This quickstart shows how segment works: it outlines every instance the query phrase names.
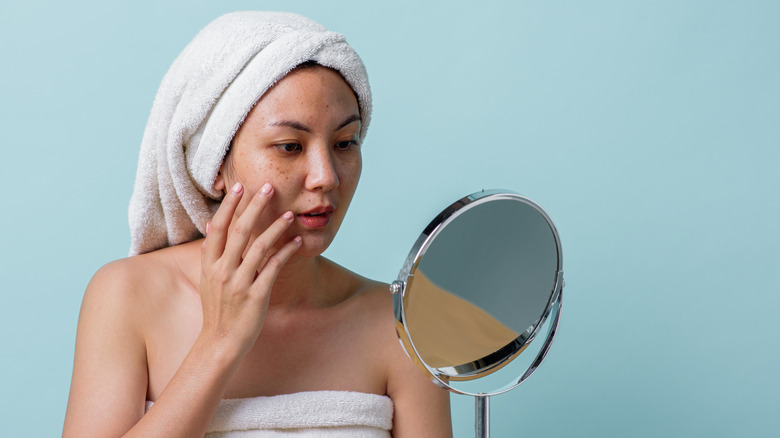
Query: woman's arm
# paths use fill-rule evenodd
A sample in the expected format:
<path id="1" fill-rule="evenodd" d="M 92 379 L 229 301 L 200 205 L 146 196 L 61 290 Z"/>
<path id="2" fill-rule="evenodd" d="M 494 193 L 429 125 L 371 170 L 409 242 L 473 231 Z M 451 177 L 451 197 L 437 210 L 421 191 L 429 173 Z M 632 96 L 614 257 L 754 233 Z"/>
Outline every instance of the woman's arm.
<path id="1" fill-rule="evenodd" d="M 250 243 L 252 226 L 274 193 L 258 193 L 237 220 L 229 238 L 227 232 L 244 189 L 238 184 L 226 197 L 211 224 L 202 252 L 201 296 L 203 305 L 203 327 L 200 335 L 180 367 L 148 413 L 144 415 L 147 380 L 146 346 L 141 325 L 144 303 L 138 297 L 141 291 L 133 289 L 142 270 L 128 260 L 108 264 L 98 272 L 89 285 L 82 305 L 77 336 L 73 378 L 62 436 L 144 436 L 187 437 L 203 435 L 237 366 L 254 343 L 262 328 L 272 285 L 281 267 L 300 246 L 300 238 L 293 239 L 266 259 L 274 244 L 291 223 L 284 215 Z"/>
<path id="2" fill-rule="evenodd" d="M 397 438 L 416 437 L 452 437 L 452 432 L 449 397 L 449 392 L 432 383 L 432 379 L 419 370 L 403 351 L 400 343 L 395 340 L 395 349 L 389 375 L 387 391 L 394 403 L 393 437 Z"/>
<path id="3" fill-rule="evenodd" d="M 147 387 L 147 364 L 145 346 L 139 321 L 144 306 L 133 298 L 136 292 L 130 286 L 136 273 L 131 264 L 120 261 L 106 266 L 99 271 L 90 283 L 85 294 L 79 320 L 72 383 L 63 432 L 64 437 L 121 436 L 129 431 L 136 435 L 153 436 L 202 435 L 221 397 L 221 391 L 234 370 L 239 355 L 228 351 L 220 352 L 218 345 L 200 337 L 148 416 L 144 416 Z"/>
<path id="4" fill-rule="evenodd" d="M 132 280 L 126 261 L 118 261 L 105 266 L 98 271 L 91 281 L 84 295 L 78 324 L 73 372 L 63 434 L 65 436 L 117 436 L 129 430 L 143 415 L 147 383 L 146 354 L 144 341 L 134 319 L 138 309 L 131 290 L 128 286 Z"/>

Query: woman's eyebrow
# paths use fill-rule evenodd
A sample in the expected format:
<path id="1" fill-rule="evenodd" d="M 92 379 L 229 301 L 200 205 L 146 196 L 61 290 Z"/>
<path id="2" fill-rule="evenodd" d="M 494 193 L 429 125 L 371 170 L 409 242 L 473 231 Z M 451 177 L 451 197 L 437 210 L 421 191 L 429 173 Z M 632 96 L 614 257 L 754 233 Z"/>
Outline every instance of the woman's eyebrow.
<path id="1" fill-rule="evenodd" d="M 309 133 L 311 133 L 311 129 L 305 125 L 299 122 L 295 121 L 285 120 L 271 122 L 266 126 L 275 127 L 287 127 Z M 340 124 L 337 127 L 334 131 L 337 131 L 356 121 L 361 121 L 359 114 L 352 114 Z"/>
<path id="2" fill-rule="evenodd" d="M 284 121 L 279 121 L 271 122 L 266 126 L 277 127 L 287 127 L 298 130 L 304 131 L 310 134 L 311 130 L 303 124 L 299 122 L 293 121 Z"/>
<path id="3" fill-rule="evenodd" d="M 357 114 L 353 114 L 350 116 L 335 129 L 335 131 L 337 131 L 356 121 L 360 121 L 361 120 L 359 115 Z"/>

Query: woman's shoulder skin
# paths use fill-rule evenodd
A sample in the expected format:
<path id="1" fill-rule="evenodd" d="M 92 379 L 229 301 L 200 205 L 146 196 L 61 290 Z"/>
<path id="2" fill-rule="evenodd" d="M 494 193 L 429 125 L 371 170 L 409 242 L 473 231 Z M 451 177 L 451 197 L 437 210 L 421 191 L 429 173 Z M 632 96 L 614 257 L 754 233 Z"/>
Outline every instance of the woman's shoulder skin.
<path id="1" fill-rule="evenodd" d="M 393 313 L 392 297 L 388 284 L 370 280 L 350 272 L 357 286 L 351 300 L 355 301 L 357 311 L 364 330 L 369 334 L 366 355 L 375 358 L 374 369 L 382 369 L 386 394 L 392 398 L 395 407 L 393 432 L 395 436 L 408 436 L 445 437 L 452 436 L 449 403 L 449 393 L 433 384 L 431 377 L 416 367 L 403 350 L 396 333 L 396 323 Z"/>
<path id="2" fill-rule="evenodd" d="M 192 304 L 199 304 L 198 274 L 197 265 L 193 266 L 193 262 L 197 263 L 198 259 L 192 257 L 192 242 L 144 254 L 130 257 L 111 262 L 99 269 L 93 277 L 85 292 L 79 319 L 99 317 L 109 324 L 113 322 L 116 329 L 132 330 L 137 340 L 145 342 L 155 330 L 161 319 L 169 319 L 174 315 L 178 320 L 182 315 L 195 313 Z M 183 306 L 175 315 L 169 314 Z"/>
<path id="3" fill-rule="evenodd" d="M 183 274 L 171 269 L 178 249 L 130 257 L 114 261 L 100 268 L 92 278 L 84 294 L 78 323 L 73 374 L 64 430 L 74 436 L 93 436 L 120 435 L 131 428 L 143 415 L 148 383 L 146 334 L 150 323 L 154 321 L 171 298 L 160 291 L 170 290 L 170 286 L 181 280 Z"/>
<path id="4" fill-rule="evenodd" d="M 142 300 L 137 298 L 137 291 L 143 289 L 134 287 L 136 263 L 120 260 L 104 265 L 91 279 L 83 298 L 78 324 L 72 381 L 64 427 L 64 436 L 96 436 L 112 434 L 119 435 L 130 429 L 143 414 L 143 406 L 134 403 L 146 390 L 146 355 L 140 327 L 135 316 L 141 313 Z M 91 431 L 88 419 L 94 415 L 99 417 L 95 423 L 99 430 Z M 113 423 L 109 418 L 117 419 Z M 125 395 L 117 398 L 117 394 Z"/>

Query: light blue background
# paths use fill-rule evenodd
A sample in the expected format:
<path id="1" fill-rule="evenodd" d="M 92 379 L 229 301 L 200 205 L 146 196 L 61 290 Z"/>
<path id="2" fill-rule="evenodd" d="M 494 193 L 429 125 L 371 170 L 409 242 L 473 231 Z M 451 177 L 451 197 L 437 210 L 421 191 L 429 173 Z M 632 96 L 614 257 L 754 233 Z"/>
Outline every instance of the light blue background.
<path id="1" fill-rule="evenodd" d="M 780 159 L 780 3 L 771 1 L 582 1 L 456 2 L 282 1 L 62 2 L 33 0 L 0 6 L 0 127 L 4 195 L 0 225 L 0 326 L 2 330 L 0 422 L 4 436 L 53 436 L 60 433 L 69 385 L 78 308 L 87 281 L 102 264 L 126 254 L 129 240 L 126 216 L 141 136 L 159 81 L 175 56 L 203 25 L 222 13 L 242 9 L 290 10 L 302 13 L 347 36 L 367 63 L 375 98 L 375 116 L 364 148 L 365 175 L 343 230 L 328 255 L 364 275 L 391 282 L 418 233 L 438 210 L 462 195 L 484 188 L 511 188 L 541 203 L 555 220 L 562 238 L 567 285 L 560 335 L 543 367 L 522 387 L 492 400 L 494 436 L 768 437 L 780 435 L 780 341 L 778 272 Z M 473 423 L 472 399 L 452 396 L 456 436 L 470 437 Z"/>

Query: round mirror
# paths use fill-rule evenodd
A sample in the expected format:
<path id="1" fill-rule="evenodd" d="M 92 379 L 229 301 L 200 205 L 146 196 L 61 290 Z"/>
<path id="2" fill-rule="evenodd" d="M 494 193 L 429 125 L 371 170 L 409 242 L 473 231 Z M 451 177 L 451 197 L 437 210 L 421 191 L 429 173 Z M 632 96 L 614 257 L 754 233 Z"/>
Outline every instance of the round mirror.
<path id="1" fill-rule="evenodd" d="M 411 250 L 397 280 L 391 287 L 399 336 L 409 357 L 438 384 L 458 393 L 483 397 L 508 391 L 529 377 L 545 357 L 556 331 L 563 287 L 561 246 L 554 224 L 543 209 L 525 197 L 505 191 L 483 191 L 462 198 L 441 212 L 425 229 Z M 514 361 L 522 354 L 526 361 Z"/>

